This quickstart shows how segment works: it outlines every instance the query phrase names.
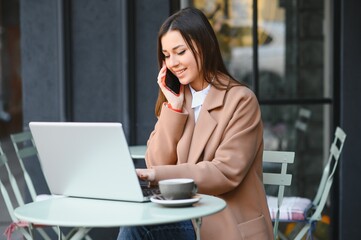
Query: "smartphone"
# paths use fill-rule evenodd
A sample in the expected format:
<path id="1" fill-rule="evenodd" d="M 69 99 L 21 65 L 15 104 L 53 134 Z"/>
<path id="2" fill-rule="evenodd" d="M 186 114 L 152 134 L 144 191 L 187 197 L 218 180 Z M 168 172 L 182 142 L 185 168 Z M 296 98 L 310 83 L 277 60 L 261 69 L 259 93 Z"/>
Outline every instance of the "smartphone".
<path id="1" fill-rule="evenodd" d="M 168 89 L 176 95 L 179 95 L 180 93 L 181 83 L 180 83 L 178 78 L 168 69 L 167 69 L 165 82 L 166 84 L 167 89 Z"/>

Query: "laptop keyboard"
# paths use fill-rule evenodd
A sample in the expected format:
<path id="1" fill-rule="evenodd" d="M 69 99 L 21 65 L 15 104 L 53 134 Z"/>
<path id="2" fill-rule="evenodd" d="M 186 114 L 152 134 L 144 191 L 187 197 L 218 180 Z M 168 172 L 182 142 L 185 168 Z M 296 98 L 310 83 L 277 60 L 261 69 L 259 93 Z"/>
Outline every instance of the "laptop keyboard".
<path id="1" fill-rule="evenodd" d="M 160 194 L 160 191 L 158 187 L 156 186 L 151 186 L 153 187 L 147 186 L 142 186 L 142 191 L 144 196 L 146 197 Z"/>

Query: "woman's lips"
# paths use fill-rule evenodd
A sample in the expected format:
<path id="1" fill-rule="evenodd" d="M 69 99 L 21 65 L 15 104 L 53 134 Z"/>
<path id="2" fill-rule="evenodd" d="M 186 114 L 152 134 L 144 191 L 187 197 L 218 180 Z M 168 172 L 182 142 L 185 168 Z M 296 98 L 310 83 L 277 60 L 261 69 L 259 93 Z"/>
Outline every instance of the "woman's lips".
<path id="1" fill-rule="evenodd" d="M 187 69 L 183 69 L 181 70 L 175 71 L 175 73 L 177 77 L 181 77 L 185 71 Z"/>

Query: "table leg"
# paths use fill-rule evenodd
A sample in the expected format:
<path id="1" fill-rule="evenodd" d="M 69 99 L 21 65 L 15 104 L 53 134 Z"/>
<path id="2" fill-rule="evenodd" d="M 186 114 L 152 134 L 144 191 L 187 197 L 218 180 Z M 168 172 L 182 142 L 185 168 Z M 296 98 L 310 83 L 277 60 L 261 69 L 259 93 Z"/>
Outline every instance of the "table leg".
<path id="1" fill-rule="evenodd" d="M 29 230 L 30 238 L 33 239 L 34 239 L 34 227 L 32 223 L 30 223 L 29 226 Z M 27 237 L 26 238 L 27 240 Z"/>
<path id="2" fill-rule="evenodd" d="M 199 237 L 201 237 L 200 235 L 200 231 L 202 220 L 202 218 L 197 218 L 193 220 L 196 234 L 196 239 L 198 240 L 202 239 Z"/>

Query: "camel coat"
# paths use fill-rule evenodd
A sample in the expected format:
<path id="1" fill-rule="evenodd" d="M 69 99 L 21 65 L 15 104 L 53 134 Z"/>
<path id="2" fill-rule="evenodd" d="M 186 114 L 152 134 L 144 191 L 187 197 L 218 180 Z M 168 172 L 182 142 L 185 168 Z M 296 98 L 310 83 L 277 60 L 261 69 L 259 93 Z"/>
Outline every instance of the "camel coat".
<path id="1" fill-rule="evenodd" d="M 272 227 L 263 184 L 262 177 L 263 129 L 258 101 L 251 90 L 243 86 L 236 86 L 226 90 L 220 90 L 212 86 L 204 102 L 196 124 L 195 125 L 194 113 L 191 107 L 192 95 L 189 88 L 185 86 L 185 103 L 183 107 L 183 113 L 178 113 L 164 106 L 147 144 L 146 162 L 148 168 L 155 168 L 156 181 L 171 178 L 193 178 L 197 184 L 199 193 L 213 195 L 224 199 L 227 203 L 226 209 L 216 214 L 203 218 L 201 229 L 201 235 L 203 240 L 239 240 L 244 239 L 264 240 L 273 239 Z"/>

